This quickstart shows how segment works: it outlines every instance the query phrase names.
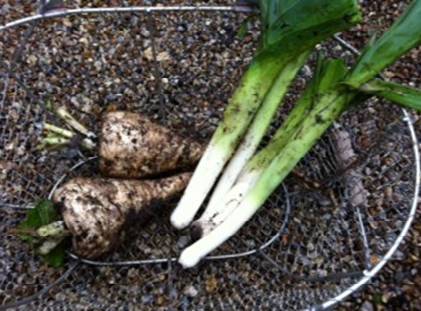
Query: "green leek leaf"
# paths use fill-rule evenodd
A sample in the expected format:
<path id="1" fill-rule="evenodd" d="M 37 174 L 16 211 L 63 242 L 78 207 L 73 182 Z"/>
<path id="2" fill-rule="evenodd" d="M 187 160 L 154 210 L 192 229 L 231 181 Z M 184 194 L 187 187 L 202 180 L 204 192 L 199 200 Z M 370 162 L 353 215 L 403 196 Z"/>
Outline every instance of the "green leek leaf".
<path id="1" fill-rule="evenodd" d="M 365 93 L 382 97 L 392 102 L 400 105 L 406 108 L 414 109 L 421 112 L 421 90 L 398 84 L 384 81 L 376 79 L 369 82 L 363 85 L 359 90 Z"/>
<path id="2" fill-rule="evenodd" d="M 263 49 L 267 49 L 282 48 L 283 51 L 292 47 L 303 46 L 303 50 L 305 50 L 304 46 L 310 47 L 331 35 L 334 28 L 334 32 L 339 32 L 348 28 L 361 21 L 361 16 L 357 0 L 349 0 L 260 0 L 260 7 L 262 15 L 263 32 L 262 30 Z"/>
<path id="3" fill-rule="evenodd" d="M 368 47 L 361 56 L 358 61 L 347 81 L 348 84 L 357 89 L 362 85 L 374 78 L 382 71 L 394 62 L 404 54 L 421 43 L 421 1 L 415 0 L 409 6 L 405 12 L 393 26 L 379 39 Z"/>

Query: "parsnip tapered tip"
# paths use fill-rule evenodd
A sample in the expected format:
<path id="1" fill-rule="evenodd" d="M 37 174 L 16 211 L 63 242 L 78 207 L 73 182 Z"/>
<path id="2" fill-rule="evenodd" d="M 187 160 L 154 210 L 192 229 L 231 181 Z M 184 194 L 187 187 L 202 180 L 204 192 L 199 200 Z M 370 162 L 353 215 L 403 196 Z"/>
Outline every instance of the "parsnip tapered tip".
<path id="1" fill-rule="evenodd" d="M 178 261 L 183 267 L 185 269 L 187 269 L 192 268 L 198 264 L 201 259 L 193 249 L 188 248 L 182 252 Z"/>

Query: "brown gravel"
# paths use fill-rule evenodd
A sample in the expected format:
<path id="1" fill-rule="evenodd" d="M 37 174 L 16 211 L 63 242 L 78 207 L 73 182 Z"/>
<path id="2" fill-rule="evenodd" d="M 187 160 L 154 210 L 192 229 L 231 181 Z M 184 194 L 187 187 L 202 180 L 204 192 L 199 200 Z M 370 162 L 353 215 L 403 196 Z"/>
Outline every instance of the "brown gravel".
<path id="1" fill-rule="evenodd" d="M 184 18 L 169 17 L 166 21 L 156 25 L 158 53 L 161 69 L 163 100 L 154 95 L 157 86 L 156 82 L 148 76 L 154 69 L 149 60 L 151 55 L 150 45 L 151 35 L 142 26 L 149 21 L 141 16 L 106 17 L 100 20 L 67 18 L 62 22 L 51 21 L 41 22 L 48 33 L 35 33 L 26 46 L 22 65 L 17 69 L 36 96 L 48 96 L 51 101 L 66 100 L 83 121 L 94 127 L 95 118 L 103 111 L 103 107 L 115 105 L 119 108 L 137 109 L 184 135 L 206 141 L 214 128 L 205 124 L 217 124 L 225 103 L 235 86 L 236 80 L 247 62 L 253 41 L 257 34 L 252 33 L 243 41 L 235 40 L 236 29 L 231 26 L 229 18 L 213 23 L 210 14 L 203 14 L 203 22 L 207 31 L 199 31 L 191 24 L 192 14 L 185 14 Z M 359 292 L 338 307 L 344 310 L 421 310 L 421 268 L 420 264 L 421 228 L 419 211 L 411 232 L 400 249 L 399 256 L 388 264 L 366 289 Z M 146 306 L 153 297 L 151 287 L 166 278 L 161 269 L 158 273 L 149 268 L 121 269 L 131 286 L 128 293 L 123 292 L 128 288 L 117 287 L 113 269 L 84 267 L 80 274 L 95 280 L 92 288 L 82 282 L 77 284 L 77 290 L 96 294 L 105 306 L 114 303 L 104 298 L 112 291 L 118 291 L 117 295 L 151 293 L 140 298 Z M 363 25 L 345 35 L 346 39 L 361 49 L 370 37 L 388 27 L 409 1 L 387 0 L 362 0 L 365 19 Z M 387 78 L 421 88 L 421 77 L 420 48 L 406 56 L 386 73 Z M 35 1 L 4 0 L 0 5 L 0 24 L 31 14 L 35 9 Z M 213 268 L 209 267 L 204 273 L 206 281 L 203 289 L 186 284 L 184 291 L 187 298 L 218 292 L 218 284 L 211 274 Z M 21 28 L 17 31 L 7 31 L 5 36 L 0 39 L 0 65 L 10 59 L 13 47 L 25 29 Z M 155 1 L 93 1 L 68 1 L 68 7 L 79 6 L 150 5 Z M 252 284 L 264 281 L 256 271 L 256 275 L 231 276 L 233 280 L 242 279 Z M 48 282 L 56 278 L 60 273 L 45 268 L 44 274 L 36 284 Z M 29 273 L 38 269 L 35 265 L 16 263 L 13 271 Z M 174 109 L 163 116 L 159 109 L 161 99 Z M 192 99 L 197 106 L 193 110 L 185 111 L 181 103 Z M 231 78 L 226 81 L 218 80 L 219 72 L 227 67 L 230 71 L 225 74 Z M 157 305 L 164 306 L 168 303 L 166 296 L 158 292 Z M 182 74 L 191 73 L 190 80 L 180 80 L 179 76 L 171 74 L 171 69 Z M 219 32 L 217 42 L 209 43 L 208 32 Z M 59 290 L 54 294 L 58 302 L 65 299 L 76 301 L 78 297 L 61 297 Z M 82 299 L 74 308 L 87 309 L 89 302 Z M 16 296 L 35 291 L 26 284 Z M 171 0 L 164 3 L 198 3 L 193 1 Z M 228 274 L 232 263 L 227 263 L 220 269 Z M 61 174 L 58 164 L 54 173 L 49 182 Z M 16 101 L 16 122 L 22 109 Z M 143 287 L 138 285 L 139 279 L 148 280 L 148 285 Z M 225 55 L 217 52 L 224 49 L 224 44 L 230 45 Z M 126 32 L 128 22 L 135 29 L 130 33 Z M 136 301 L 128 301 L 128 307 L 136 308 Z M 421 138 L 421 120 L 416 129 Z M 65 167 L 73 161 L 67 159 L 61 164 Z M 203 2 L 225 4 L 225 0 Z M 20 97 L 19 92 L 12 92 L 8 95 Z M 207 93 L 207 89 L 219 90 L 211 94 Z M 22 194 L 25 200 L 29 200 L 30 194 Z M 31 168 L 25 168 L 25 174 L 30 174 Z M 85 63 L 83 69 L 74 64 Z M 45 51 L 41 55 L 30 51 Z M 46 76 L 52 79 L 49 85 L 46 81 Z M 22 255 L 22 263 L 29 257 Z M 188 277 L 194 278 L 196 273 L 192 272 Z M 98 54 L 105 55 L 103 59 L 98 59 Z M 144 249 L 145 254 L 155 251 Z M 239 60 L 237 54 L 246 56 Z M 32 72 L 40 72 L 37 78 Z M 151 238 L 145 233 L 144 239 Z M 209 59 L 217 53 L 217 58 Z M 62 54 L 55 51 L 67 51 Z"/>

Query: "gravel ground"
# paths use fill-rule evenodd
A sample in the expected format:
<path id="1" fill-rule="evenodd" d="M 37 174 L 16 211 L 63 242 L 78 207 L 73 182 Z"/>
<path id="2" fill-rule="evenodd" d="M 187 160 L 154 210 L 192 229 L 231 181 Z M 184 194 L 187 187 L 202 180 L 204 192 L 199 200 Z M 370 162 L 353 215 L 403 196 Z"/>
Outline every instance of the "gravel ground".
<path id="1" fill-rule="evenodd" d="M 155 70 L 150 61 L 151 53 L 150 46 L 151 34 L 141 26 L 150 21 L 142 17 L 104 18 L 100 24 L 94 25 L 67 17 L 62 25 L 45 22 L 46 29 L 55 31 L 54 35 L 35 33 L 25 51 L 24 65 L 17 69 L 31 86 L 36 97 L 48 94 L 51 101 L 59 101 L 64 97 L 79 113 L 79 117 L 93 127 L 95 119 L 86 116 L 99 116 L 103 107 L 136 109 L 164 123 L 169 127 L 187 136 L 191 136 L 200 141 L 205 141 L 220 118 L 226 99 L 235 87 L 236 79 L 249 59 L 256 35 L 252 33 L 243 41 L 233 40 L 237 30 L 227 20 L 217 21 L 223 28 L 213 28 L 212 16 L 203 13 L 203 22 L 211 33 L 218 31 L 218 41 L 210 44 L 207 33 L 198 31 L 189 21 L 193 20 L 191 15 L 186 14 L 184 19 L 171 18 L 157 25 L 157 54 L 160 59 L 162 80 L 160 86 L 148 75 Z M 344 310 L 421 310 L 421 282 L 420 251 L 421 239 L 420 212 L 405 244 L 400 247 L 400 256 L 389 263 L 365 290 L 358 293 L 338 307 Z M 365 23 L 344 36 L 360 49 L 370 37 L 388 27 L 408 1 L 372 1 L 361 1 L 364 8 Z M 420 48 L 405 57 L 386 73 L 387 78 L 421 87 Z M 9 0 L 0 5 L 0 24 L 34 12 L 34 4 Z M 19 35 L 24 34 L 21 30 L 8 33 L 0 42 L 0 60 L 10 59 L 13 47 Z M 69 6 L 106 6 L 131 3 L 129 1 L 110 0 L 106 1 L 69 1 Z M 124 273 L 135 283 L 139 276 L 152 278 L 152 283 L 161 277 L 148 271 L 134 271 L 130 269 Z M 181 76 L 187 72 L 191 73 L 191 80 L 181 80 L 175 74 L 166 74 L 172 70 L 179 72 Z M 186 111 L 181 103 L 193 99 L 197 105 L 194 109 Z M 45 43 L 55 48 L 47 52 L 44 59 L 30 51 L 46 51 Z M 206 291 L 211 294 L 215 291 L 212 277 L 206 280 Z M 34 77 L 30 72 L 43 72 L 53 79 L 50 86 L 44 76 Z M 134 34 L 126 33 L 126 23 L 130 23 L 139 30 Z M 221 70 L 231 70 L 225 73 L 230 78 L 224 82 L 217 78 Z M 168 103 L 172 110 L 162 115 L 161 102 Z M 156 87 L 162 87 L 164 98 L 153 95 Z M 188 295 L 197 296 L 197 288 L 184 288 Z M 98 62 L 95 53 L 110 56 L 106 60 Z M 60 162 L 64 170 L 72 161 L 71 157 Z M 66 71 L 55 71 L 55 63 L 66 66 Z M 224 44 L 230 44 L 228 51 L 221 55 L 218 51 L 224 49 Z M 104 269 L 102 273 L 107 280 L 112 272 Z M 83 69 L 73 65 L 82 61 L 87 65 Z M 97 75 L 105 76 L 105 83 L 98 83 Z M 54 278 L 58 275 L 47 270 L 47 278 Z M 150 4 L 154 1 L 131 1 L 137 4 Z M 65 50 L 66 59 L 62 59 L 57 50 Z M 106 289 L 101 288 L 97 291 L 105 296 Z M 124 50 L 132 50 L 134 54 L 127 55 Z M 208 89 L 218 89 L 218 92 L 208 93 Z M 173 0 L 165 3 L 187 3 Z M 207 1 L 211 3 L 227 3 L 224 1 Z M 112 42 L 102 40 L 110 37 L 114 38 Z M 421 126 L 417 126 L 418 133 L 421 138 Z M 55 166 L 57 176 L 62 171 Z M 16 112 L 21 112 L 22 107 L 16 107 Z M 66 35 L 66 30 L 72 32 L 70 36 Z M 132 67 L 140 68 L 133 73 Z M 123 95 L 125 99 L 123 104 L 120 99 Z M 86 35 L 79 37 L 80 31 Z M 206 62 L 206 66 L 201 66 L 201 62 Z M 138 81 L 148 81 L 139 85 Z M 218 55 L 214 60 L 208 58 Z M 225 267 L 230 272 L 228 263 Z"/>

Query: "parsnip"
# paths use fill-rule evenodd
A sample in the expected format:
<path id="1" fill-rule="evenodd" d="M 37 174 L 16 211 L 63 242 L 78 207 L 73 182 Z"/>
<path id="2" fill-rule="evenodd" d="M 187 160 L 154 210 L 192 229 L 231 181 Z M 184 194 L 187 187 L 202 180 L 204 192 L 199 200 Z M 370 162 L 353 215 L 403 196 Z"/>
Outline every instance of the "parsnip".
<path id="1" fill-rule="evenodd" d="M 123 180 L 79 177 L 71 180 L 57 190 L 54 194 L 53 199 L 54 203 L 61 207 L 63 218 L 65 225 L 72 235 L 72 243 L 75 253 L 86 258 L 97 258 L 113 249 L 119 240 L 120 233 L 129 220 L 136 219 L 136 224 L 143 223 L 154 213 L 161 209 L 159 205 L 178 195 L 186 186 L 191 174 L 186 173 L 163 179 L 146 181 L 134 180 Z"/>

